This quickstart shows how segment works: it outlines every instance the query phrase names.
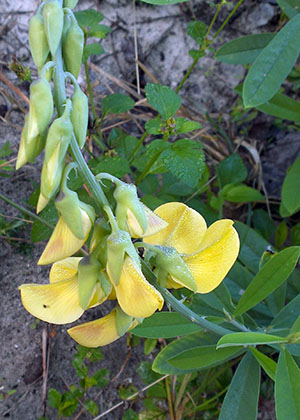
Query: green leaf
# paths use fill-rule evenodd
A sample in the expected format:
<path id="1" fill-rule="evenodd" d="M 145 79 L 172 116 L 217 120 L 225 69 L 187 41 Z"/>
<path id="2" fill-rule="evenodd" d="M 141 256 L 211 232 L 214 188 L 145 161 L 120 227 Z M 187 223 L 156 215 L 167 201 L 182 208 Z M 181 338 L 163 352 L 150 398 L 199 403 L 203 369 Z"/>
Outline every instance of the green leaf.
<path id="1" fill-rule="evenodd" d="M 255 348 L 254 347 L 250 347 L 250 349 L 253 355 L 259 363 L 264 370 L 273 381 L 275 381 L 275 377 L 276 373 L 277 363 L 263 353 L 262 353 Z"/>
<path id="2" fill-rule="evenodd" d="M 227 184 L 222 190 L 222 195 L 224 199 L 230 202 L 240 203 L 253 202 L 261 201 L 265 201 L 265 197 L 257 190 L 246 185 L 242 184 L 234 185 L 236 184 Z"/>
<path id="3" fill-rule="evenodd" d="M 300 9 L 300 7 L 299 0 L 277 0 L 277 2 L 280 7 L 285 14 L 287 16 L 291 19 L 292 18 L 297 14 L 299 13 Z"/>
<path id="4" fill-rule="evenodd" d="M 115 176 L 121 178 L 128 173 L 130 173 L 130 168 L 127 159 L 120 156 L 103 156 L 102 154 L 100 162 L 97 163 L 94 169 L 96 174 L 97 173 L 104 172 L 109 172 L 110 174 Z"/>
<path id="5" fill-rule="evenodd" d="M 226 394 L 218 420 L 256 420 L 257 416 L 260 381 L 260 369 L 259 365 L 249 351 L 241 361 L 234 375 L 229 388 Z"/>
<path id="6" fill-rule="evenodd" d="M 96 416 L 98 414 L 99 410 L 97 404 L 96 405 L 95 401 L 89 400 L 85 402 L 84 405 L 86 409 L 92 416 Z"/>
<path id="7" fill-rule="evenodd" d="M 215 57 L 217 60 L 231 64 L 252 64 L 261 52 L 276 35 L 272 33 L 264 33 L 262 34 L 256 34 L 244 36 L 240 38 L 235 39 L 229 42 L 224 45 L 216 52 Z"/>
<path id="8" fill-rule="evenodd" d="M 49 404 L 51 407 L 59 409 L 61 402 L 62 398 L 62 394 L 60 392 L 53 388 L 50 388 L 48 394 L 48 400 Z"/>
<path id="9" fill-rule="evenodd" d="M 252 281 L 241 298 L 234 312 L 234 316 L 239 316 L 263 300 L 281 285 L 287 279 L 294 269 L 298 260 L 300 252 L 300 247 L 295 246 L 287 248 L 276 254 L 266 263 Z"/>
<path id="10" fill-rule="evenodd" d="M 190 187 L 195 187 L 200 179 L 204 169 L 204 154 L 200 143 L 196 141 L 188 139 L 179 139 L 166 150 L 162 153 L 161 157 L 166 167 L 171 173 Z"/>
<path id="11" fill-rule="evenodd" d="M 152 316 L 145 319 L 142 324 L 130 331 L 137 336 L 148 338 L 170 338 L 174 337 L 187 335 L 201 330 L 200 326 L 191 322 L 177 312 L 156 312 Z"/>
<path id="12" fill-rule="evenodd" d="M 110 113 L 116 114 L 129 111 L 130 110 L 134 107 L 135 103 L 131 98 L 126 95 L 122 94 L 115 93 L 107 96 L 103 99 L 102 104 L 102 110 L 104 115 L 106 115 Z"/>
<path id="13" fill-rule="evenodd" d="M 31 231 L 31 241 L 34 242 L 38 242 L 43 241 L 49 239 L 49 238 L 52 233 L 52 229 L 47 226 L 41 222 L 37 220 L 34 220 Z M 55 226 L 58 220 L 58 214 L 53 202 L 51 202 L 51 204 L 46 207 L 39 215 L 40 218 Z"/>
<path id="14" fill-rule="evenodd" d="M 161 120 L 160 116 L 159 116 L 154 119 L 148 120 L 145 125 L 145 128 L 149 134 L 155 134 L 153 135 L 162 134 L 163 128 L 165 125 L 163 121 Z"/>
<path id="15" fill-rule="evenodd" d="M 275 233 L 276 226 L 273 220 L 265 210 L 261 209 L 257 209 L 253 211 L 253 215 L 252 220 L 254 228 L 267 240 L 270 240 L 271 236 Z"/>
<path id="16" fill-rule="evenodd" d="M 284 220 L 277 226 L 275 234 L 275 246 L 277 249 L 282 247 L 281 246 L 283 245 L 287 238 L 288 234 L 288 228 L 286 223 Z"/>
<path id="17" fill-rule="evenodd" d="M 247 170 L 241 158 L 237 153 L 233 153 L 228 157 L 220 162 L 217 167 L 217 174 L 220 182 L 221 188 L 228 184 L 236 184 L 244 181 L 247 177 Z"/>
<path id="18" fill-rule="evenodd" d="M 13 151 L 10 147 L 10 142 L 8 141 L 6 141 L 4 145 L 0 148 L 0 155 L 1 159 L 3 157 L 7 157 L 11 155 Z"/>
<path id="19" fill-rule="evenodd" d="M 176 117 L 175 120 L 176 127 L 175 128 L 177 134 L 180 134 L 190 132 L 202 128 L 201 124 L 195 121 L 191 121 L 185 118 L 181 117 Z"/>
<path id="20" fill-rule="evenodd" d="M 122 415 L 122 419 L 120 420 L 139 420 L 139 418 L 137 414 L 130 408 L 131 409 L 129 409 Z"/>
<path id="21" fill-rule="evenodd" d="M 147 101 L 161 116 L 162 118 L 167 119 L 174 116 L 174 115 L 179 108 L 181 104 L 181 100 L 180 96 L 170 89 L 169 87 L 158 84 L 147 83 L 145 88 Z"/>
<path id="22" fill-rule="evenodd" d="M 157 339 L 149 338 L 147 338 L 144 343 L 144 351 L 145 355 L 149 355 L 155 348 L 157 344 Z"/>
<path id="23" fill-rule="evenodd" d="M 261 333 L 250 332 L 238 332 L 234 333 L 227 334 L 220 339 L 217 344 L 217 349 L 220 348 L 235 346 L 248 346 L 266 344 L 274 344 L 278 343 L 287 342 L 287 339 L 282 337 Z"/>
<path id="24" fill-rule="evenodd" d="M 255 107 L 262 112 L 283 119 L 285 119 L 296 122 L 300 122 L 300 103 L 294 99 L 291 98 L 281 93 L 276 93 L 271 99 L 264 104 Z M 241 96 L 243 87 L 240 85 L 234 89 Z"/>
<path id="25" fill-rule="evenodd" d="M 190 37 L 196 41 L 199 46 L 201 46 L 203 42 L 204 38 L 206 34 L 207 29 L 207 25 L 203 22 L 199 21 L 193 21 L 191 22 L 190 22 L 187 29 L 187 33 Z"/>
<path id="26" fill-rule="evenodd" d="M 298 157 L 289 169 L 282 186 L 282 203 L 285 208 L 292 214 L 298 210 L 300 206 L 300 195 L 295 192 L 300 190 L 300 157 Z"/>
<path id="27" fill-rule="evenodd" d="M 104 48 L 98 43 L 90 43 L 92 44 L 87 44 L 84 48 L 82 59 L 82 63 L 86 63 L 90 55 L 99 55 L 105 53 Z"/>
<path id="28" fill-rule="evenodd" d="M 295 321 L 297 320 L 299 314 L 300 302 L 300 294 L 299 294 L 286 305 L 277 315 L 273 320 L 271 324 L 271 328 L 274 329 L 290 329 Z"/>
<path id="29" fill-rule="evenodd" d="M 158 5 L 170 5 L 185 2 L 189 0 L 139 0 L 141 1 L 149 4 Z"/>
<path id="30" fill-rule="evenodd" d="M 284 349 L 280 354 L 276 373 L 275 390 L 275 398 L 276 416 L 277 420 L 296 420 L 300 418 L 300 401 L 299 397 L 300 393 L 300 372 L 296 363 L 288 351 Z"/>
<path id="31" fill-rule="evenodd" d="M 206 367 L 214 366 L 232 358 L 241 353 L 240 349 L 236 347 L 216 350 L 216 344 L 218 337 L 209 332 L 201 332 L 188 335 L 167 345 L 159 354 L 154 361 L 152 368 L 158 373 L 179 374 L 193 372 Z"/>
<path id="32" fill-rule="evenodd" d="M 243 97 L 245 107 L 255 107 L 265 103 L 275 95 L 286 78 L 292 69 L 297 59 L 300 49 L 300 45 L 298 41 L 300 36 L 300 15 L 297 15 L 289 21 L 261 52 L 253 64 L 246 78 L 243 89 Z"/>
<path id="33" fill-rule="evenodd" d="M 292 326 L 291 330 L 290 331 L 291 334 L 295 334 L 300 332 L 300 314 Z"/>
<path id="34" fill-rule="evenodd" d="M 104 15 L 96 10 L 92 9 L 85 9 L 87 10 L 79 11 L 74 13 L 76 18 L 79 25 L 85 27 L 85 26 L 90 27 L 92 27 L 97 24 L 104 19 Z"/>

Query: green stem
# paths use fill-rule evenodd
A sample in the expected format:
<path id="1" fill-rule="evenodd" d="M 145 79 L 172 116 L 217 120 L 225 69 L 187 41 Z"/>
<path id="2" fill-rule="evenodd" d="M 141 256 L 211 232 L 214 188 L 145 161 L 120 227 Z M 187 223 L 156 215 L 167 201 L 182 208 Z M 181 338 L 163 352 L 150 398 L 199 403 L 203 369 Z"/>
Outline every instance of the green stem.
<path id="1" fill-rule="evenodd" d="M 218 15 L 219 15 L 221 9 L 224 4 L 223 0 L 218 4 L 217 9 L 210 24 L 205 36 L 205 40 L 207 38 L 210 33 L 213 26 L 216 20 Z"/>
<path id="2" fill-rule="evenodd" d="M 152 167 L 160 155 L 161 155 L 162 151 L 160 151 L 156 153 L 148 163 L 145 168 L 144 170 L 137 179 L 135 183 L 136 183 L 137 186 L 147 175 L 149 171 Z"/>
<path id="3" fill-rule="evenodd" d="M 143 260 L 141 260 L 142 268 L 145 273 L 147 278 L 155 287 L 162 295 L 166 301 L 174 310 L 178 312 L 193 323 L 200 325 L 203 329 L 211 331 L 217 335 L 222 336 L 233 332 L 233 331 L 222 327 L 211 322 L 205 319 L 206 318 L 195 313 L 182 303 L 175 298 L 168 290 L 162 287 L 157 284 L 156 277 Z"/>
<path id="4" fill-rule="evenodd" d="M 148 133 L 146 130 L 145 132 L 140 139 L 136 144 L 134 148 L 130 154 L 129 154 L 128 158 L 128 162 L 130 162 L 138 149 L 143 143 L 148 134 Z"/>
<path id="5" fill-rule="evenodd" d="M 90 80 L 88 66 L 87 62 L 85 62 L 84 65 L 86 78 L 88 93 L 91 107 L 93 115 L 94 120 L 98 119 L 97 118 L 97 115 L 94 103 L 93 94 L 91 85 Z"/>
<path id="6" fill-rule="evenodd" d="M 17 209 L 21 212 L 27 215 L 48 227 L 53 230 L 54 228 L 54 226 L 45 220 L 38 216 L 34 213 L 19 205 L 6 197 L 0 193 L 0 199 L 1 199 Z"/>
<path id="7" fill-rule="evenodd" d="M 217 31 L 213 37 L 211 42 L 214 41 L 219 34 L 224 28 L 226 26 L 230 19 L 234 14 L 238 8 L 243 2 L 245 0 L 239 0 L 235 7 L 233 9 L 230 13 L 226 19 Z"/>
<path id="8" fill-rule="evenodd" d="M 176 89 L 176 91 L 174 92 L 178 93 L 180 89 L 181 89 L 185 82 L 188 78 L 192 72 L 194 68 L 198 62 L 200 58 L 200 57 L 196 59 L 195 59 L 185 75 Z"/>

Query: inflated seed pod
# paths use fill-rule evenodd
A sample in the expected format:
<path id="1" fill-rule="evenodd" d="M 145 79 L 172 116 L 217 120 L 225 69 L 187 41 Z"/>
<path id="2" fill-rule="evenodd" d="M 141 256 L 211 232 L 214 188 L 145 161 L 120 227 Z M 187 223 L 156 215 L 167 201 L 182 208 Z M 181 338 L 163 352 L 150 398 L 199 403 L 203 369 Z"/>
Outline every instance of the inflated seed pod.
<path id="1" fill-rule="evenodd" d="M 72 104 L 71 117 L 71 121 L 73 125 L 74 133 L 78 144 L 81 149 L 84 146 L 86 137 L 88 122 L 89 111 L 88 110 L 88 99 L 86 95 L 80 90 L 79 86 L 75 86 L 75 91 L 71 98 Z"/>
<path id="2" fill-rule="evenodd" d="M 30 20 L 29 25 L 29 41 L 31 53 L 35 64 L 39 71 L 45 63 L 47 59 L 49 52 L 49 48 L 46 34 L 44 25 L 44 21 L 43 16 L 38 11 L 37 14 L 33 16 Z"/>
<path id="3" fill-rule="evenodd" d="M 78 0 L 64 0 L 63 2 L 63 6 L 67 8 L 72 9 L 75 7 L 78 2 Z"/>
<path id="4" fill-rule="evenodd" d="M 56 194 L 59 188 L 64 167 L 64 161 L 67 150 L 73 134 L 73 127 L 70 118 L 71 101 L 67 99 L 67 103 L 63 115 L 55 120 L 50 127 L 46 141 L 45 155 L 41 178 L 41 193 L 43 197 L 49 200 Z"/>
<path id="5" fill-rule="evenodd" d="M 64 19 L 64 14 L 61 6 L 58 0 L 48 0 L 45 4 L 43 8 L 43 14 L 45 30 L 48 42 L 49 47 L 52 55 L 54 56 L 58 48 L 62 35 Z"/>
<path id="6" fill-rule="evenodd" d="M 28 142 L 40 134 L 44 133 L 51 120 L 53 113 L 53 99 L 50 85 L 45 78 L 41 77 L 31 84 L 30 89 L 30 106 L 28 122 Z"/>
<path id="7" fill-rule="evenodd" d="M 71 24 L 69 29 L 64 38 L 62 48 L 64 62 L 67 70 L 74 75 L 77 80 L 82 62 L 82 58 L 84 43 L 84 34 L 77 22 L 75 18 L 72 15 L 71 20 Z"/>

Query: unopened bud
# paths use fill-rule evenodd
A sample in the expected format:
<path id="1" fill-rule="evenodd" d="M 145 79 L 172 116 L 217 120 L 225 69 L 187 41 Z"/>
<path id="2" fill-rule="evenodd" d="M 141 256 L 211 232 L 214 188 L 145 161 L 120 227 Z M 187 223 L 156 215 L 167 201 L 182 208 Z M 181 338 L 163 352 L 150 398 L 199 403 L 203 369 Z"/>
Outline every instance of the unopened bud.
<path id="1" fill-rule="evenodd" d="M 64 62 L 67 70 L 74 75 L 77 80 L 82 62 L 82 58 L 84 43 L 84 34 L 82 30 L 79 26 L 74 16 L 71 15 L 71 23 L 69 28 L 66 34 L 63 39 L 62 51 L 63 55 Z"/>
<path id="2" fill-rule="evenodd" d="M 29 41 L 31 53 L 35 64 L 39 71 L 45 63 L 47 59 L 49 52 L 49 48 L 46 34 L 44 24 L 44 20 L 42 15 L 39 12 L 31 18 L 29 24 Z"/>
<path id="3" fill-rule="evenodd" d="M 72 104 L 72 108 L 70 116 L 74 131 L 75 136 L 78 144 L 81 149 L 84 146 L 86 138 L 88 122 L 89 115 L 88 106 L 88 99 L 86 95 L 81 91 L 79 87 L 75 86 L 75 91 L 71 98 Z"/>
<path id="4" fill-rule="evenodd" d="M 42 77 L 33 82 L 30 87 L 30 106 L 28 122 L 28 132 L 27 134 L 28 138 L 28 142 L 40 134 L 44 133 L 50 122 L 53 114 L 53 99 L 50 85 L 46 79 Z"/>
<path id="5" fill-rule="evenodd" d="M 43 15 L 45 27 L 46 34 L 48 43 L 52 56 L 54 56 L 58 48 L 59 44 L 61 40 L 63 28 L 64 16 L 62 8 L 58 0 L 48 0 L 45 4 L 43 8 Z"/>

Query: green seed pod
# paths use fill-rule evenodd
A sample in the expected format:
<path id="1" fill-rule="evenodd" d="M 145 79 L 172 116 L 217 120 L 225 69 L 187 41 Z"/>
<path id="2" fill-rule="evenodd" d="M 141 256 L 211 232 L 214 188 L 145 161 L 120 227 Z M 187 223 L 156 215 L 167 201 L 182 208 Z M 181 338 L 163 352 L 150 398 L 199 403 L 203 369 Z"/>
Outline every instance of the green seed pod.
<path id="1" fill-rule="evenodd" d="M 54 56 L 58 48 L 62 35 L 64 19 L 64 14 L 61 6 L 58 0 L 48 0 L 45 4 L 43 8 L 43 15 L 45 27 L 45 30 L 48 42 L 49 47 L 52 55 Z"/>
<path id="2" fill-rule="evenodd" d="M 67 150 L 73 134 L 73 128 L 70 119 L 70 112 L 71 104 L 70 100 L 67 100 L 66 108 L 63 115 L 55 120 L 50 127 L 46 142 L 45 155 L 41 179 L 41 193 L 43 197 L 49 200 L 57 193 L 61 180 L 63 168 L 64 168 L 64 161 Z"/>
<path id="3" fill-rule="evenodd" d="M 66 68 L 69 72 L 73 74 L 77 80 L 82 62 L 82 58 L 84 43 L 84 34 L 77 22 L 75 18 L 72 15 L 71 20 L 71 24 L 69 29 L 64 39 L 62 47 L 63 57 Z"/>
<path id="4" fill-rule="evenodd" d="M 35 64 L 39 71 L 45 63 L 47 59 L 49 52 L 49 48 L 46 35 L 44 24 L 44 20 L 41 14 L 39 12 L 31 18 L 29 24 L 29 42 L 32 56 Z"/>
<path id="5" fill-rule="evenodd" d="M 81 149 L 84 146 L 86 137 L 88 122 L 89 113 L 88 108 L 88 99 L 86 95 L 81 91 L 79 87 L 75 86 L 75 91 L 71 98 L 72 104 L 71 117 L 71 121 L 73 125 L 74 133 L 78 144 Z"/>
<path id="6" fill-rule="evenodd" d="M 50 85 L 45 78 L 40 78 L 31 84 L 30 89 L 30 108 L 28 122 L 28 142 L 30 142 L 32 138 L 34 138 L 45 131 L 51 120 L 53 113 L 53 99 Z"/>
<path id="7" fill-rule="evenodd" d="M 78 2 L 78 0 L 64 0 L 63 2 L 63 6 L 66 8 L 73 9 L 75 7 Z"/>

